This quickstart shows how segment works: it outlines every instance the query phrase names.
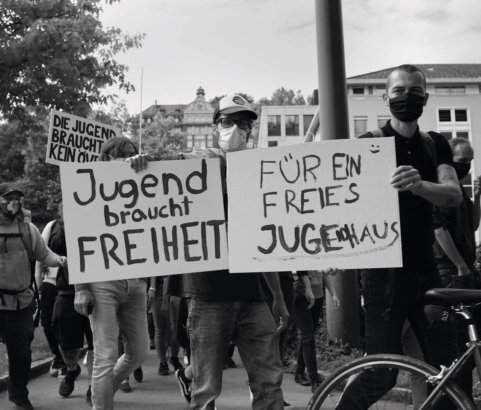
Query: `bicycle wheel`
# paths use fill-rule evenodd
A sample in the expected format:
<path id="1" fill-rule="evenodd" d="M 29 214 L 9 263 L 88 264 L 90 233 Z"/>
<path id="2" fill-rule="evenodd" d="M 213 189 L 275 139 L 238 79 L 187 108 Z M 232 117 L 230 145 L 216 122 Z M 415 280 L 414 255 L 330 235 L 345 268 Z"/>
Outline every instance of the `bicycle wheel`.
<path id="1" fill-rule="evenodd" d="M 307 410 L 321 410 L 336 409 L 342 395 L 344 393 L 342 409 L 356 410 L 365 409 L 387 409 L 391 410 L 418 409 L 426 397 L 427 391 L 436 386 L 428 378 L 439 373 L 435 368 L 421 361 L 405 356 L 390 354 L 379 354 L 371 355 L 356 360 L 342 367 L 325 380 L 314 394 L 307 406 Z M 443 387 L 435 402 L 424 408 L 429 409 L 450 409 L 473 410 L 477 409 L 455 383 L 448 381 Z M 369 385 L 369 378 L 375 373 L 390 380 L 394 386 L 388 393 L 384 394 L 376 401 L 371 396 L 379 389 L 378 385 Z M 358 382 L 354 390 L 352 386 L 344 392 L 345 387 L 354 381 L 362 372 L 363 385 L 360 389 Z M 366 404 L 370 399 L 367 397 L 371 397 L 370 405 Z"/>

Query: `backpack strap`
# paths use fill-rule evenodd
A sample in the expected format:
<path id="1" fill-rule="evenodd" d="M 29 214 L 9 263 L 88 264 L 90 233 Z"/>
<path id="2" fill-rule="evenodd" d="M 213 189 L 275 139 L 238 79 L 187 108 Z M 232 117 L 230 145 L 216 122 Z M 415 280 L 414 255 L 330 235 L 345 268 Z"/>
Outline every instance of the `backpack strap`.
<path id="1" fill-rule="evenodd" d="M 34 252 L 36 245 L 36 235 L 32 235 L 31 230 L 32 228 L 30 223 L 26 223 L 19 220 L 19 230 L 21 234 L 21 238 L 25 248 L 29 256 L 30 267 L 31 275 L 31 282 L 30 287 L 34 294 L 34 297 L 36 301 L 37 307 L 34 318 L 34 324 L 36 328 L 39 324 L 40 316 L 40 301 L 39 290 L 35 278 L 35 266 L 36 260 L 34 256 Z M 28 236 L 28 240 L 26 239 Z"/>

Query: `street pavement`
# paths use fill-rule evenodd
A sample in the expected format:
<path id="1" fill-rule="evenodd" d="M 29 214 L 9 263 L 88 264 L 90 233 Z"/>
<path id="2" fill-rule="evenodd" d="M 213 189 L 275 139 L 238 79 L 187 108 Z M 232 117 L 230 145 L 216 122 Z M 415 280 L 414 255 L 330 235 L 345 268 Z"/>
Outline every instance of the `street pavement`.
<path id="1" fill-rule="evenodd" d="M 180 396 L 180 391 L 173 372 L 168 376 L 159 376 L 157 372 L 159 363 L 155 351 L 150 351 L 148 358 L 142 367 L 144 376 L 143 381 L 138 384 L 131 375 L 130 382 L 133 392 L 127 393 L 120 391 L 115 394 L 115 410 L 188 410 L 188 403 Z M 85 366 L 81 362 L 82 372 L 75 384 L 75 389 L 68 399 L 58 395 L 59 380 L 50 376 L 47 372 L 30 380 L 28 387 L 30 392 L 30 400 L 36 410 L 90 410 L 89 406 L 85 399 L 85 395 L 88 387 L 88 380 Z M 217 410 L 246 410 L 251 409 L 248 388 L 246 384 L 247 375 L 237 354 L 233 356 L 238 368 L 224 370 L 223 381 L 223 390 L 216 404 Z M 285 373 L 283 384 L 284 399 L 292 405 L 285 410 L 296 410 L 305 409 L 311 395 L 310 387 L 303 387 L 295 383 L 293 375 Z M 12 410 L 18 408 L 8 401 L 7 393 L 4 389 L 0 394 L 0 410 Z"/>

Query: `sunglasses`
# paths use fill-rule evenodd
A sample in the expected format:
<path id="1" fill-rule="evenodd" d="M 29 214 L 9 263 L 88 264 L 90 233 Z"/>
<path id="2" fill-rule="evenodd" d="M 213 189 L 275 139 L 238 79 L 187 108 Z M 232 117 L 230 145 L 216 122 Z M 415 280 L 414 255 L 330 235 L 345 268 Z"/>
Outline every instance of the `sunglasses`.
<path id="1" fill-rule="evenodd" d="M 239 128 L 243 130 L 247 130 L 251 129 L 251 121 L 249 120 L 242 119 L 236 120 L 229 118 L 223 118 L 217 121 L 216 120 L 216 124 L 220 123 L 223 128 L 230 128 L 234 126 L 235 123 Z"/>

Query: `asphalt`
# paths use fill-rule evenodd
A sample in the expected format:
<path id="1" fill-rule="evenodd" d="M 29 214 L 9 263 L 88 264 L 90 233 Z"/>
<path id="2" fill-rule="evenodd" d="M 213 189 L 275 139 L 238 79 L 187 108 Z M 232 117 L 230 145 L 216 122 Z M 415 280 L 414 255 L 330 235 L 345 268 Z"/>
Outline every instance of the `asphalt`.
<path id="1" fill-rule="evenodd" d="M 133 377 L 129 378 L 132 392 L 126 393 L 119 391 L 115 396 L 115 410 L 188 410 L 188 403 L 180 396 L 180 391 L 173 372 L 168 376 L 159 376 L 157 372 L 159 363 L 155 351 L 150 351 L 148 358 L 142 367 L 144 376 L 141 383 L 136 382 Z M 85 366 L 81 362 L 82 372 L 75 384 L 75 391 L 67 398 L 60 397 L 58 393 L 59 380 L 50 376 L 48 372 L 50 361 L 44 360 L 32 364 L 32 378 L 29 383 L 30 399 L 36 410 L 89 410 L 91 406 L 85 401 L 85 396 L 88 386 L 88 380 Z M 239 367 L 232 369 L 225 369 L 223 377 L 223 389 L 221 395 L 216 402 L 217 410 L 244 410 L 251 409 L 248 388 L 246 384 L 247 376 L 239 358 L 236 354 L 234 359 Z M 305 409 L 311 396 L 310 387 L 303 387 L 295 383 L 292 374 L 285 373 L 282 387 L 285 400 L 292 405 L 285 409 L 294 410 Z M 0 409 L 5 410 L 19 409 L 13 404 L 9 402 L 5 388 L 5 378 L 0 379 Z"/>

